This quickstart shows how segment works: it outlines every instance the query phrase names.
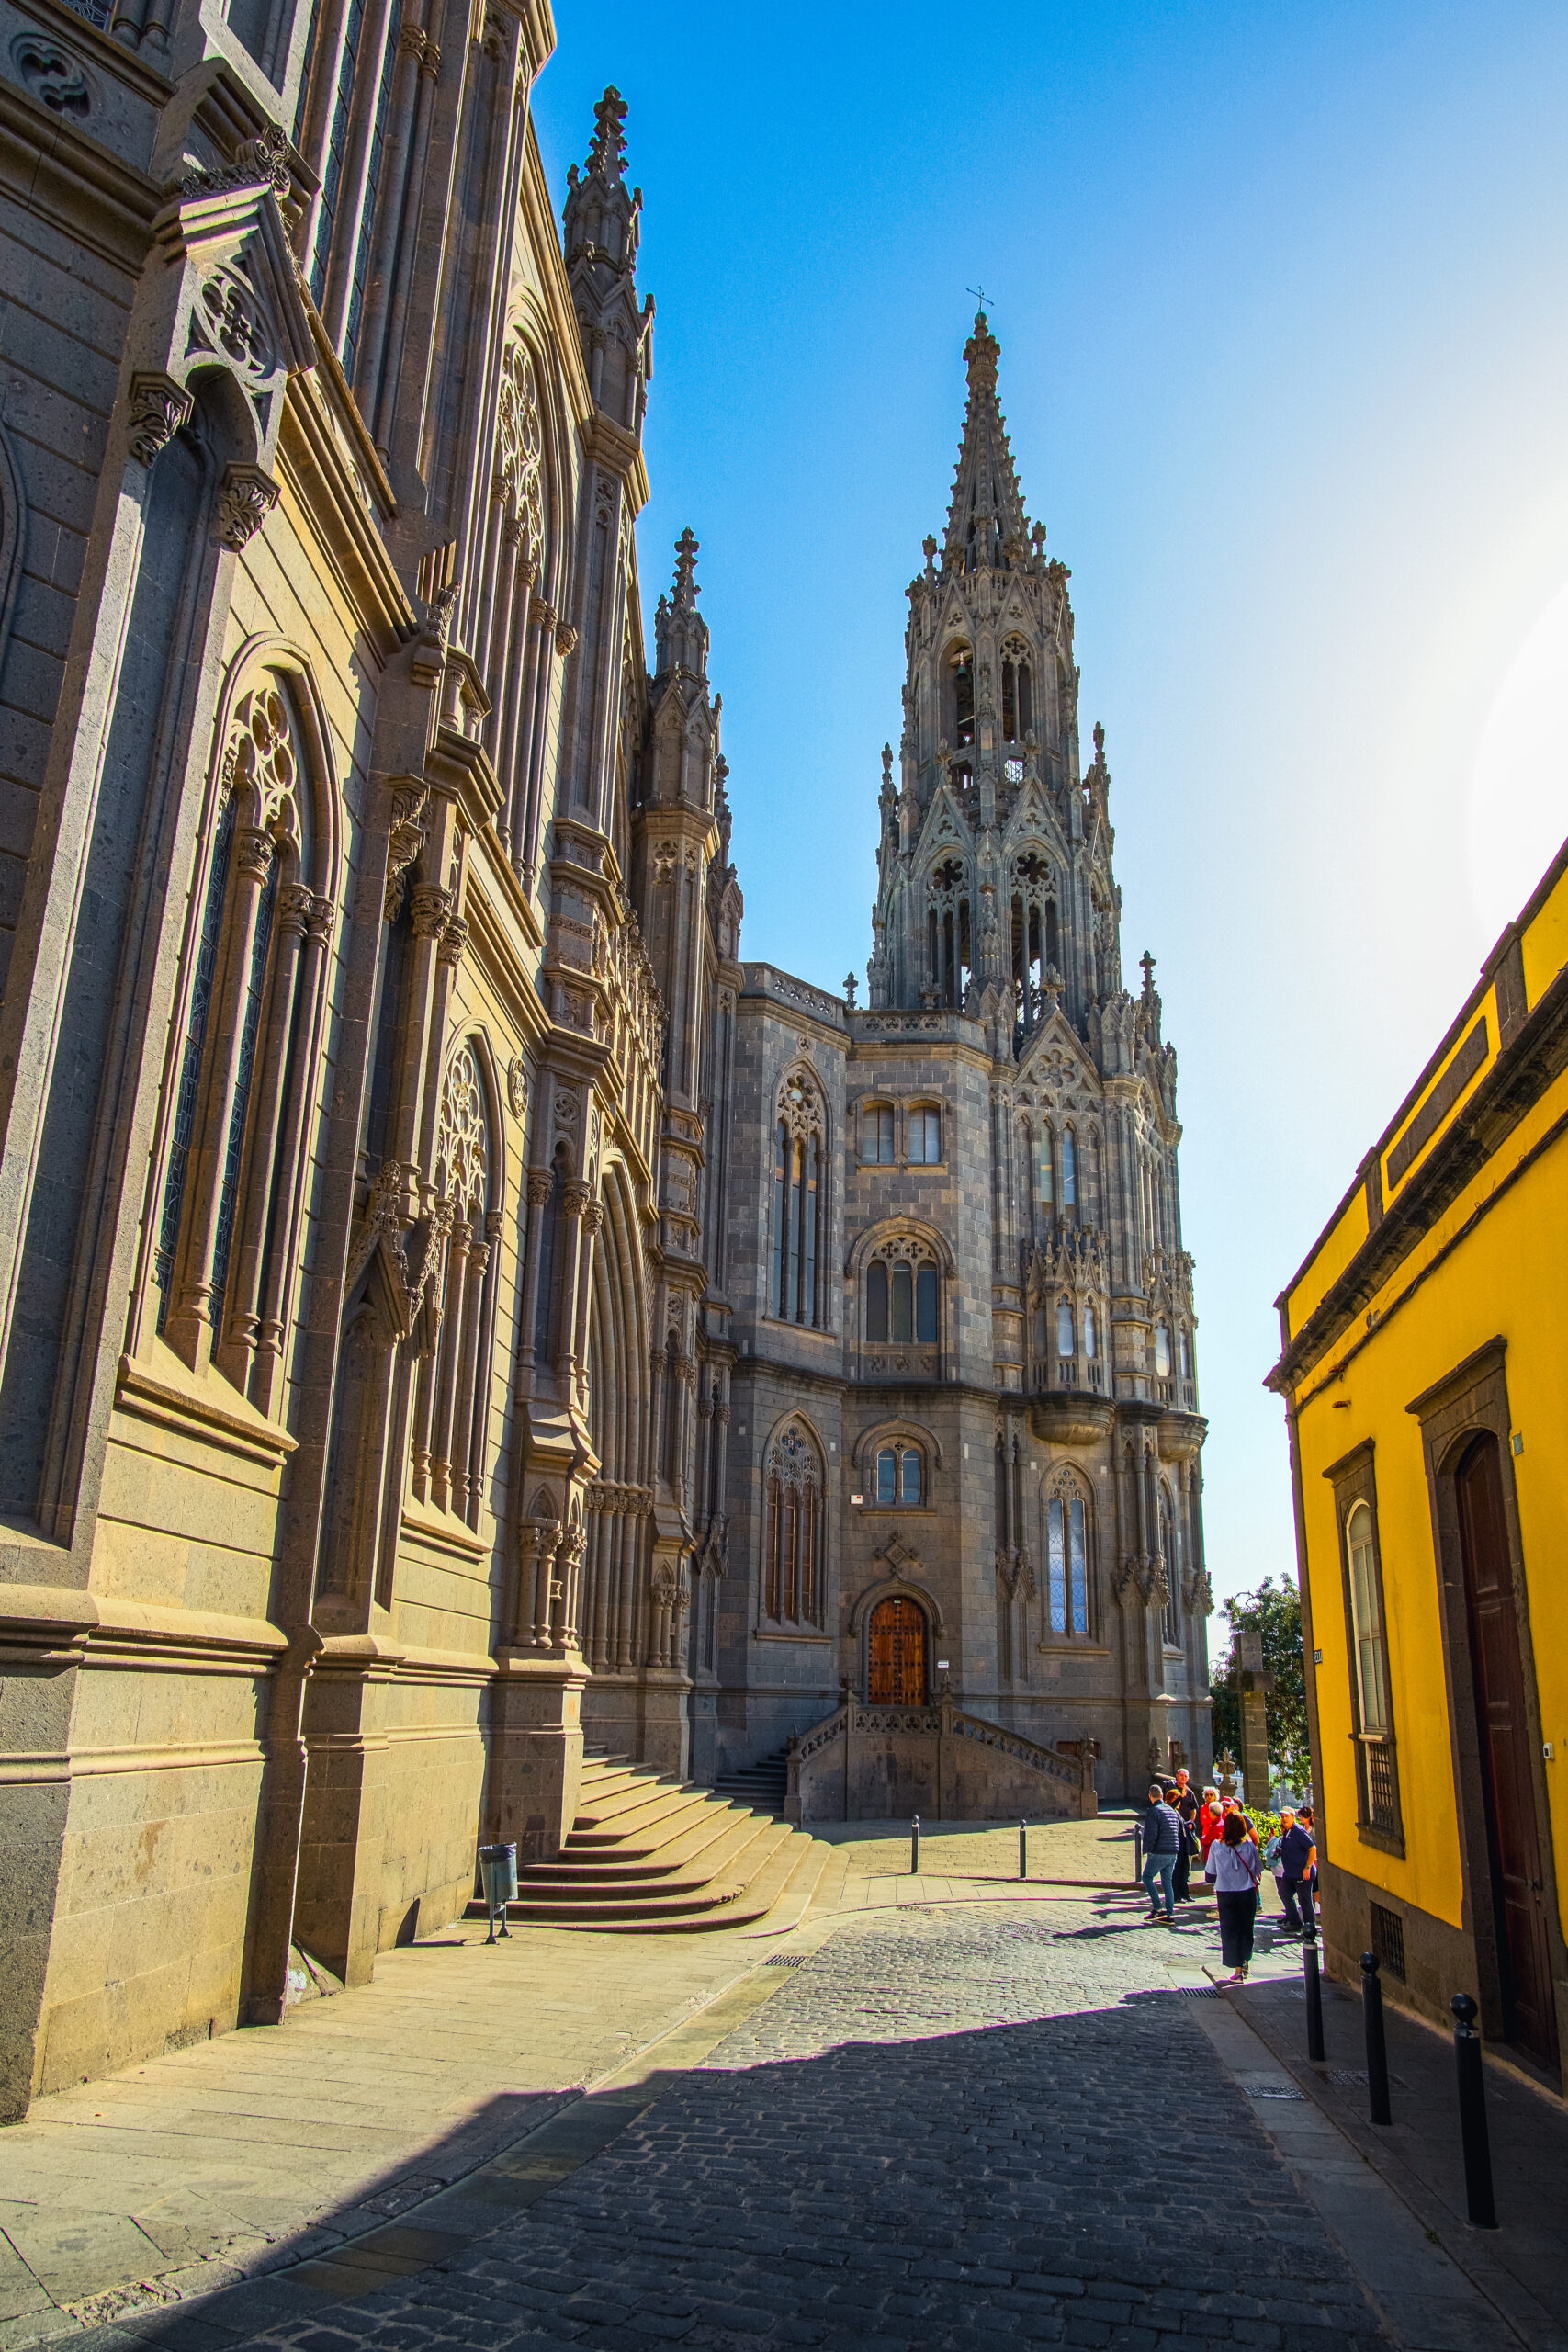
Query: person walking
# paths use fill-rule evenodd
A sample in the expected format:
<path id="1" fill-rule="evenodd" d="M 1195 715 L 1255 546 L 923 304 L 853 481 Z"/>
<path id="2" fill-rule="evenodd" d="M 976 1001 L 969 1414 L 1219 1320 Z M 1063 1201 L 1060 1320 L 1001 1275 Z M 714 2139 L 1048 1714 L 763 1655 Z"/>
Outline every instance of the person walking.
<path id="1" fill-rule="evenodd" d="M 1316 1850 L 1310 1824 L 1292 1814 L 1281 1815 L 1282 1829 L 1280 1843 L 1278 1875 L 1286 1924 L 1285 1933 L 1308 1938 L 1316 1934 L 1311 1877 L 1316 1862 Z"/>
<path id="2" fill-rule="evenodd" d="M 1145 1857 L 1142 1882 L 1151 1906 L 1145 1924 L 1154 1923 L 1163 1916 L 1167 1925 L 1174 1921 L 1173 1877 L 1181 1849 L 1182 1826 L 1177 1814 L 1166 1801 L 1163 1788 L 1156 1781 L 1148 1790 L 1148 1807 L 1142 1825 Z"/>
<path id="3" fill-rule="evenodd" d="M 1227 1815 L 1220 1837 L 1211 1846 L 1204 1874 L 1215 1886 L 1223 1961 L 1232 1973 L 1221 1984 L 1245 1984 L 1252 1958 L 1262 1862 L 1256 1845 L 1247 1834 L 1244 1816 L 1237 1811 Z"/>
<path id="4" fill-rule="evenodd" d="M 1220 1833 L 1224 1817 L 1216 1787 L 1209 1785 L 1203 1789 L 1201 1808 L 1200 1815 L 1200 1839 L 1202 1863 L 1206 1866 L 1209 1851 L 1213 1840 Z"/>
<path id="5" fill-rule="evenodd" d="M 1167 1799 L 1181 1823 L 1181 1847 L 1173 1878 L 1173 1894 L 1176 1902 L 1185 1904 L 1191 1900 L 1190 1878 L 1191 1861 L 1199 1850 L 1197 1822 L 1200 1807 L 1198 1796 L 1191 1787 L 1188 1769 L 1180 1767 L 1176 1775 L 1176 1789 Z"/>
<path id="6" fill-rule="evenodd" d="M 1311 1927 L 1315 1936 L 1317 1926 L 1316 1900 L 1319 1883 L 1319 1873 L 1314 1811 L 1312 1805 L 1303 1804 L 1298 1810 L 1297 1822 L 1313 1842 L 1307 1865 L 1303 1871 L 1299 1898 L 1303 1922 Z"/>

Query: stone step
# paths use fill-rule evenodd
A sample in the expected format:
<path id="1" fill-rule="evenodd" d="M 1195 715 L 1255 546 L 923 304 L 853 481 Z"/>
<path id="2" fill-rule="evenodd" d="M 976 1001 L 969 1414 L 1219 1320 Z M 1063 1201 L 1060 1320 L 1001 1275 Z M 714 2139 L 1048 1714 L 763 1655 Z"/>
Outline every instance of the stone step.
<path id="1" fill-rule="evenodd" d="M 577 1856 L 565 1853 L 551 1863 L 530 1865 L 525 1873 L 527 1887 L 578 1888 L 590 1885 L 606 1890 L 646 1883 L 654 1891 L 669 1891 L 678 1882 L 698 1885 L 716 1876 L 763 1830 L 777 1826 L 774 1817 L 763 1812 L 728 1808 L 682 1838 L 647 1858 L 625 1858 L 616 1853 Z"/>

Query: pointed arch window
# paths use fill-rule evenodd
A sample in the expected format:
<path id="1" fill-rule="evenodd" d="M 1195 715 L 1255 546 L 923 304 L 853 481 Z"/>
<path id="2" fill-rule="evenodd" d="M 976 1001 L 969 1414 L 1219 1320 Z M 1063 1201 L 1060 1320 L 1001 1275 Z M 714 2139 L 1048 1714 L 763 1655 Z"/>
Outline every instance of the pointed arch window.
<path id="1" fill-rule="evenodd" d="M 1064 1212 L 1076 1208 L 1077 1194 L 1077 1149 L 1073 1129 L 1064 1129 L 1061 1140 L 1060 1164 L 1061 1168 L 1061 1206 Z"/>
<path id="2" fill-rule="evenodd" d="M 282 1408 L 285 1345 L 296 1295 L 333 906 L 319 886 L 328 877 L 327 844 L 319 838 L 306 777 L 305 732 L 291 681 L 273 673 L 237 704 L 222 759 L 152 1257 L 158 1329 L 193 1368 L 210 1361 L 266 1414 Z"/>
<path id="3" fill-rule="evenodd" d="M 769 1449 L 765 1475 L 763 1611 L 774 1623 L 820 1626 L 823 1615 L 825 1516 L 823 1507 L 825 1481 L 820 1454 L 810 1434 L 797 1423 L 790 1422 Z"/>
<path id="4" fill-rule="evenodd" d="M 976 737 L 976 698 L 973 652 L 968 646 L 960 646 L 952 656 L 953 707 L 953 745 L 960 750 L 973 746 Z"/>
<path id="5" fill-rule="evenodd" d="M 1086 1305 L 1083 1315 L 1084 1354 L 1089 1361 L 1093 1362 L 1097 1354 L 1097 1336 L 1095 1312 L 1092 1305 Z"/>
<path id="6" fill-rule="evenodd" d="M 1086 1500 L 1074 1481 L 1061 1480 L 1048 1498 L 1046 1509 L 1046 1618 L 1051 1634 L 1063 1639 L 1086 1636 L 1089 1630 L 1089 1521 Z"/>
<path id="7" fill-rule="evenodd" d="M 1156 1322 L 1154 1337 L 1154 1357 L 1156 1377 L 1167 1381 L 1171 1375 L 1171 1352 L 1169 1326 L 1163 1318 Z"/>
<path id="8" fill-rule="evenodd" d="M 775 1125 L 773 1178 L 773 1255 L 769 1312 L 779 1320 L 826 1329 L 826 1285 L 818 1277 L 826 1260 L 826 1202 L 825 1123 L 821 1097 L 810 1078 L 797 1072 L 787 1078 L 780 1091 Z"/>
<path id="9" fill-rule="evenodd" d="M 1056 1321 L 1056 1341 L 1058 1357 L 1067 1360 L 1076 1354 L 1073 1308 L 1069 1299 L 1063 1297 L 1058 1303 Z"/>
<path id="10" fill-rule="evenodd" d="M 491 1210 L 491 1140 L 485 1086 L 474 1046 L 466 1041 L 454 1052 L 444 1080 L 437 1128 L 430 1249 L 442 1250 L 438 1277 L 426 1289 L 412 1339 L 417 1367 L 411 1452 L 413 1492 L 417 1498 L 478 1526 L 484 1485 L 496 1293 L 494 1264 L 502 1217 Z"/>
<path id="11" fill-rule="evenodd" d="M 1006 639 L 1002 650 L 1001 735 L 1008 743 L 1021 742 L 1033 729 L 1032 673 L 1024 642 L 1016 637 Z"/>

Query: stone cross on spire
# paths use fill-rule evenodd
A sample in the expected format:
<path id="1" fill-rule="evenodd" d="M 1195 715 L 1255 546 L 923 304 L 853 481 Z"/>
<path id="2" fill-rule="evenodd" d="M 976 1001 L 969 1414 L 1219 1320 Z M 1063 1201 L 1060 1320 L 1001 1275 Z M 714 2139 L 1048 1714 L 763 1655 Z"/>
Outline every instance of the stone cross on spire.
<path id="1" fill-rule="evenodd" d="M 1153 976 L 1156 966 L 1156 960 L 1150 952 L 1145 950 L 1139 961 L 1144 976 L 1144 996 L 1146 1001 L 1154 994 Z"/>
<path id="2" fill-rule="evenodd" d="M 694 610 L 694 600 L 700 591 L 694 578 L 694 560 L 701 545 L 689 526 L 684 527 L 676 542 L 676 564 L 673 602 L 675 610 Z"/>

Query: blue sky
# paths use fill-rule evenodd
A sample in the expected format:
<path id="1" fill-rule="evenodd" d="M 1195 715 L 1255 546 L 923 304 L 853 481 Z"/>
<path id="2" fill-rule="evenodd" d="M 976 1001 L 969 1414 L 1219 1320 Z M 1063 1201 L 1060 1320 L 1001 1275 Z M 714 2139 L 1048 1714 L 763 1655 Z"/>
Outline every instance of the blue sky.
<path id="1" fill-rule="evenodd" d="M 1282 1412 L 1259 1385 L 1277 1349 L 1273 1303 L 1568 825 L 1568 9 L 1526 6 L 853 6 L 835 11 L 565 6 L 535 109 L 552 187 L 586 151 L 594 98 L 613 80 L 628 102 L 629 173 L 646 192 L 641 282 L 659 308 L 646 443 L 654 492 L 639 536 L 649 606 L 682 526 L 696 530 L 747 909 L 742 951 L 835 988 L 869 953 L 880 744 L 897 736 L 906 587 L 945 511 L 963 408 L 962 346 L 982 282 L 1002 349 L 1000 389 L 1028 507 L 1071 571 L 1085 719 L 1106 724 L 1127 968 L 1149 946 L 1180 1062 L 1185 1238 L 1197 1258 L 1210 1562 L 1222 1594 L 1293 1562 Z"/>

